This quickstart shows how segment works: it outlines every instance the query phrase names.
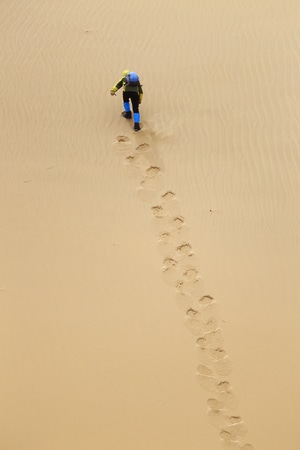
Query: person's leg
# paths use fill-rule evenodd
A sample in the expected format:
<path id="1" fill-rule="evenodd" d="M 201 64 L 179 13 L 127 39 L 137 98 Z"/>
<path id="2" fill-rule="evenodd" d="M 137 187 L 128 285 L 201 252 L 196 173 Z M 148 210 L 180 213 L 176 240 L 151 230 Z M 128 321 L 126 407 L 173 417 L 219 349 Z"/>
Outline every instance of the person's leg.
<path id="1" fill-rule="evenodd" d="M 139 94 L 135 92 L 132 92 L 131 95 L 131 100 L 133 109 L 134 117 L 134 127 L 135 131 L 141 130 L 140 129 L 140 122 L 139 103 Z"/>
<path id="2" fill-rule="evenodd" d="M 131 119 L 132 115 L 130 107 L 129 98 L 130 100 L 130 93 L 125 91 L 123 91 L 123 100 L 124 110 L 126 110 L 122 113 L 123 117 L 130 119 Z"/>

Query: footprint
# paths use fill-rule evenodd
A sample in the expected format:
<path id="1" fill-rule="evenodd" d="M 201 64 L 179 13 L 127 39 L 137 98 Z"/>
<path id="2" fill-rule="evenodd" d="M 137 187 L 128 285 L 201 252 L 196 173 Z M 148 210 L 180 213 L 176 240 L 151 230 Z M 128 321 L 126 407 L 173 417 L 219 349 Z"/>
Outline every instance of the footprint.
<path id="1" fill-rule="evenodd" d="M 199 278 L 199 274 L 197 270 L 198 269 L 191 267 L 193 268 L 189 268 L 183 273 L 183 277 L 182 281 L 187 284 L 192 283 L 196 283 Z"/>
<path id="2" fill-rule="evenodd" d="M 199 318 L 193 318 L 186 316 L 185 319 L 185 324 L 187 328 L 193 335 L 202 337 L 207 331 L 207 324 L 203 323 L 203 321 Z M 199 345 L 199 348 L 207 350 L 207 347 L 204 347 Z M 210 360 L 212 361 L 211 355 L 209 353 Z"/>
<path id="3" fill-rule="evenodd" d="M 175 195 L 172 191 L 167 191 L 166 193 L 161 196 L 161 201 L 162 200 L 160 205 L 156 206 L 159 207 L 161 211 L 161 216 L 173 216 L 179 214 L 179 208 L 177 200 L 175 200 Z M 175 209 L 176 211 L 177 214 L 175 214 Z"/>
<path id="4" fill-rule="evenodd" d="M 225 429 L 224 427 L 224 431 L 229 434 L 231 439 L 234 440 L 235 440 L 239 437 L 237 436 L 245 436 L 247 433 L 247 428 L 244 423 L 242 419 L 240 417 L 240 421 L 236 423 L 228 425 Z M 230 420 L 230 416 L 227 420 L 228 421 Z"/>
<path id="5" fill-rule="evenodd" d="M 254 450 L 254 447 L 250 444 L 246 444 L 242 445 L 239 441 L 230 439 L 230 433 L 227 433 L 225 429 L 220 432 L 220 437 L 222 441 L 222 448 L 225 450 Z"/>
<path id="6" fill-rule="evenodd" d="M 217 380 L 214 376 L 205 375 L 199 374 L 197 374 L 197 380 L 199 384 L 202 388 L 211 392 L 214 392 L 216 388 Z"/>
<path id="7" fill-rule="evenodd" d="M 193 254 L 193 252 L 191 244 L 184 242 L 176 248 L 177 251 L 179 255 L 180 256 L 184 255 L 185 256 L 192 256 Z"/>
<path id="8" fill-rule="evenodd" d="M 153 202 L 155 199 L 157 195 L 157 191 L 153 189 L 145 189 L 145 188 L 140 186 L 140 187 L 137 188 L 137 194 L 139 198 L 142 202 L 149 203 Z"/>
<path id="9" fill-rule="evenodd" d="M 212 392 L 216 390 L 217 381 L 218 380 L 214 377 L 213 370 L 208 367 L 204 365 L 200 364 L 197 368 L 197 380 L 201 387 L 207 390 Z"/>
<path id="10" fill-rule="evenodd" d="M 228 376 L 232 371 L 232 362 L 230 358 L 227 355 L 223 358 L 218 360 L 214 363 L 214 367 L 217 374 L 221 376 Z"/>
<path id="11" fill-rule="evenodd" d="M 157 249 L 160 255 L 161 255 L 164 257 L 175 257 L 176 255 L 174 244 L 171 242 L 165 241 L 164 239 L 160 239 L 157 243 Z"/>
<path id="12" fill-rule="evenodd" d="M 207 323 L 208 323 L 212 321 L 217 322 L 219 319 L 219 308 L 217 304 L 216 303 L 212 303 L 212 304 L 206 306 L 202 308 L 200 307 L 199 309 L 201 313 L 201 317 L 204 322 Z"/>
<path id="13" fill-rule="evenodd" d="M 208 352 L 211 357 L 212 363 L 212 365 L 216 373 L 221 376 L 227 376 L 231 373 L 232 369 L 232 364 L 231 360 L 226 353 L 224 349 L 220 348 L 212 349 L 207 347 L 203 347 L 203 345 L 201 345 L 201 340 L 199 345 L 199 340 L 198 338 L 197 343 L 201 348 L 206 348 Z"/>
<path id="14" fill-rule="evenodd" d="M 139 145 L 138 145 L 135 150 L 138 152 L 145 152 L 150 150 L 150 145 L 147 143 L 143 143 Z"/>
<path id="15" fill-rule="evenodd" d="M 202 335 L 205 333 L 205 326 L 201 319 L 200 315 L 198 311 L 192 308 L 191 308 L 186 311 L 185 320 L 185 324 L 189 331 L 193 334 L 197 336 Z M 211 358 L 208 359 L 211 360 Z"/>
<path id="16" fill-rule="evenodd" d="M 220 410 L 224 409 L 224 404 L 218 400 L 214 398 L 211 398 L 207 400 L 207 404 L 210 409 L 215 410 Z"/>
<path id="17" fill-rule="evenodd" d="M 220 409 L 209 409 L 207 413 L 208 419 L 211 424 L 212 425 L 218 429 L 221 430 L 226 426 L 226 421 L 225 417 L 224 410 Z"/>
<path id="18" fill-rule="evenodd" d="M 157 190 L 162 188 L 163 184 L 162 175 L 160 167 L 156 166 L 151 166 L 146 169 L 144 177 L 140 185 L 142 188 L 150 190 Z"/>
<path id="19" fill-rule="evenodd" d="M 224 349 L 220 348 L 215 348 L 217 349 L 209 349 L 210 355 L 211 353 L 212 358 L 214 361 L 218 361 L 224 359 L 226 356 L 226 351 Z"/>
<path id="20" fill-rule="evenodd" d="M 146 171 L 146 177 L 151 178 L 151 179 L 155 177 L 161 173 L 161 169 L 157 166 L 150 166 Z"/>
<path id="21" fill-rule="evenodd" d="M 236 409 L 238 402 L 236 395 L 235 396 L 234 392 L 230 391 L 231 392 L 223 392 L 219 394 L 219 396 L 220 400 L 224 402 L 226 407 L 232 410 Z"/>
<path id="22" fill-rule="evenodd" d="M 135 157 L 134 155 L 130 155 L 126 157 L 125 162 L 128 164 L 133 165 L 131 166 L 135 165 Z"/>
<path id="23" fill-rule="evenodd" d="M 231 435 L 230 432 L 229 432 L 225 430 L 221 430 L 220 434 L 219 435 L 221 439 L 227 442 L 232 443 L 231 441 L 233 440 Z M 235 441 L 234 443 L 236 446 L 237 441 Z M 233 448 L 235 448 L 234 446 Z M 238 446 L 237 448 L 239 448 Z"/>
<path id="24" fill-rule="evenodd" d="M 128 137 L 124 135 L 119 135 L 118 137 L 117 135 L 116 141 L 120 143 L 127 142 L 131 141 L 130 140 L 129 137 Z"/>
<path id="25" fill-rule="evenodd" d="M 185 221 L 184 217 L 180 216 L 178 216 L 173 218 L 172 222 L 171 222 L 174 228 L 175 229 L 179 229 L 183 227 L 185 223 Z"/>
<path id="26" fill-rule="evenodd" d="M 160 205 L 156 205 L 151 207 L 151 211 L 154 217 L 158 219 L 166 218 L 165 217 L 165 213 L 164 208 Z"/>
<path id="27" fill-rule="evenodd" d="M 192 308 L 194 300 L 193 297 L 187 294 L 181 293 L 183 292 L 178 292 L 176 295 L 176 302 L 178 307 L 183 311 L 187 311 L 187 310 Z"/>
<path id="28" fill-rule="evenodd" d="M 199 297 L 203 294 L 204 286 L 203 278 L 197 277 L 197 279 L 193 281 L 187 281 L 181 280 L 176 287 L 177 290 L 181 293 L 185 294 L 190 295 L 195 298 Z M 209 331 L 212 329 L 210 323 L 208 323 L 207 322 L 205 331 Z"/>
<path id="29" fill-rule="evenodd" d="M 219 328 L 216 329 L 211 331 L 205 334 L 205 337 L 207 341 L 208 347 L 215 348 L 222 347 L 223 343 L 223 334 L 221 329 Z"/>
<path id="30" fill-rule="evenodd" d="M 218 392 L 226 392 L 231 390 L 231 386 L 230 382 L 229 382 L 226 380 L 222 381 L 218 384 Z"/>
<path id="31" fill-rule="evenodd" d="M 212 376 L 213 376 L 213 370 L 208 367 L 204 365 L 200 364 L 201 365 L 198 365 L 197 369 L 197 373 L 201 375 Z"/>
<path id="32" fill-rule="evenodd" d="M 237 424 L 243 422 L 243 419 L 239 416 L 232 416 L 228 417 L 228 423 L 233 424 Z"/>
<path id="33" fill-rule="evenodd" d="M 193 296 L 191 297 L 200 296 L 203 292 L 203 281 L 200 277 L 197 270 L 193 267 L 189 266 L 185 260 L 179 259 L 178 264 L 178 268 L 182 270 L 182 275 L 180 281 L 176 287 L 179 292 Z"/>
<path id="34" fill-rule="evenodd" d="M 139 188 L 137 189 L 139 198 L 143 201 L 149 203 L 153 201 L 158 194 L 158 192 L 162 189 L 163 185 L 163 179 L 160 167 L 156 166 L 149 166 L 144 173 L 144 177 L 140 184 Z"/>
<path id="35" fill-rule="evenodd" d="M 161 197 L 164 201 L 169 202 L 173 201 L 176 197 L 175 193 L 171 191 L 167 191 L 166 193 L 161 196 Z"/>
<path id="36" fill-rule="evenodd" d="M 229 382 L 227 381 L 222 381 L 217 385 L 218 397 L 219 400 L 224 403 L 225 406 L 232 410 L 236 408 L 238 403 L 237 398 L 233 391 Z"/>
<path id="37" fill-rule="evenodd" d="M 207 348 L 203 348 L 199 347 L 197 349 L 197 356 L 198 360 L 201 364 L 210 366 L 212 365 L 212 361 L 211 356 Z"/>
<path id="38" fill-rule="evenodd" d="M 169 285 L 175 288 L 178 283 L 180 278 L 180 271 L 177 269 L 167 269 L 162 272 L 162 279 Z"/>
<path id="39" fill-rule="evenodd" d="M 204 295 L 199 301 L 199 304 L 202 306 L 210 305 L 213 301 L 214 300 L 212 296 L 208 295 Z"/>
<path id="40" fill-rule="evenodd" d="M 162 200 L 162 206 L 164 210 L 167 214 L 175 216 L 175 215 L 179 215 L 179 204 L 177 199 L 175 193 L 171 191 L 167 191 L 166 193 L 161 196 Z"/>
<path id="41" fill-rule="evenodd" d="M 136 163 L 134 155 L 128 155 L 125 160 L 125 169 L 127 177 L 132 178 L 133 178 L 137 177 L 140 173 L 140 169 Z"/>
<path id="42" fill-rule="evenodd" d="M 168 257 L 164 259 L 164 265 L 167 269 L 171 269 L 176 268 L 177 265 L 177 261 L 175 259 Z"/>
<path id="43" fill-rule="evenodd" d="M 170 257 L 168 257 L 164 259 L 164 265 L 162 269 L 162 279 L 168 284 L 173 287 L 176 287 L 180 279 L 181 275 L 181 273 L 177 266 L 177 261 Z"/>
<path id="44" fill-rule="evenodd" d="M 222 329 L 218 328 L 212 331 L 208 332 L 207 332 L 202 336 L 197 339 L 197 345 L 198 345 L 203 348 L 221 348 L 223 344 L 223 338 Z"/>
<path id="45" fill-rule="evenodd" d="M 127 151 L 132 148 L 132 144 L 129 137 L 128 137 L 124 135 L 120 135 L 116 137 L 116 139 L 113 144 L 113 148 L 118 151 L 122 152 Z"/>

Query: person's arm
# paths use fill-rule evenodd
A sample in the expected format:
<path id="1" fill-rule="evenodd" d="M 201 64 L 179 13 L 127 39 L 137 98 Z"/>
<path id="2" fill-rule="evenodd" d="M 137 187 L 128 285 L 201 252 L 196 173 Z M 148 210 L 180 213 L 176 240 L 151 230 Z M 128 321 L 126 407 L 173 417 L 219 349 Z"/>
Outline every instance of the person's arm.
<path id="1" fill-rule="evenodd" d="M 139 103 L 141 104 L 143 97 L 143 91 L 142 86 L 143 85 L 139 84 Z"/>
<path id="2" fill-rule="evenodd" d="M 122 77 L 111 89 L 110 91 L 111 95 L 115 95 L 115 94 L 122 86 L 123 85 L 124 77 Z"/>

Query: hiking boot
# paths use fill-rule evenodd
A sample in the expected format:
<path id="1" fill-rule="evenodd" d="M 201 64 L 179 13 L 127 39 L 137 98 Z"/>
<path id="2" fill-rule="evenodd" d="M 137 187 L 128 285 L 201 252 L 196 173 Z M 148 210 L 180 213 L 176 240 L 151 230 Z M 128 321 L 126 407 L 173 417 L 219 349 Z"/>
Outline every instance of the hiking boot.
<path id="1" fill-rule="evenodd" d="M 132 118 L 132 114 L 131 111 L 126 112 L 125 110 L 123 113 L 122 111 L 122 116 L 127 119 L 131 119 Z"/>
<path id="2" fill-rule="evenodd" d="M 134 122 L 134 131 L 139 131 L 140 129 L 140 124 L 136 122 L 135 124 Z"/>

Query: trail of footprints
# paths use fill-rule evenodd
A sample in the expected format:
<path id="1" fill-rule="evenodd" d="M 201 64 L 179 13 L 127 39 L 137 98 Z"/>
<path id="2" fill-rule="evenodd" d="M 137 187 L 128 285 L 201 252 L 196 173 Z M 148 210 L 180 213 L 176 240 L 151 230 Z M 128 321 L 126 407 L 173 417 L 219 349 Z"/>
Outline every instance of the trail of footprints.
<path id="1" fill-rule="evenodd" d="M 223 337 L 220 321 L 218 304 L 211 295 L 203 295 L 204 289 L 203 282 L 198 271 L 196 257 L 188 240 L 188 229 L 185 219 L 181 215 L 178 201 L 174 192 L 164 189 L 162 163 L 152 142 L 151 133 L 143 130 L 131 139 L 126 136 L 119 135 L 113 145 L 114 149 L 125 157 L 125 167 L 127 175 L 138 179 L 137 195 L 143 202 L 150 203 L 153 225 L 158 238 L 157 249 L 163 259 L 163 263 L 161 271 L 162 279 L 175 290 L 176 302 L 178 306 L 184 313 L 184 322 L 186 327 L 195 338 L 198 362 L 197 373 L 197 380 L 200 386 L 209 393 L 207 404 L 207 414 L 209 422 L 218 430 L 223 450 L 254 450 L 253 445 L 240 443 L 247 431 L 244 421 L 240 416 L 234 414 L 238 404 L 237 398 L 231 384 L 227 378 L 230 374 L 232 369 L 232 363 L 224 348 Z"/>

